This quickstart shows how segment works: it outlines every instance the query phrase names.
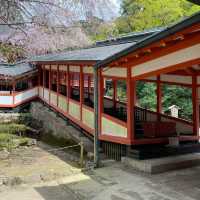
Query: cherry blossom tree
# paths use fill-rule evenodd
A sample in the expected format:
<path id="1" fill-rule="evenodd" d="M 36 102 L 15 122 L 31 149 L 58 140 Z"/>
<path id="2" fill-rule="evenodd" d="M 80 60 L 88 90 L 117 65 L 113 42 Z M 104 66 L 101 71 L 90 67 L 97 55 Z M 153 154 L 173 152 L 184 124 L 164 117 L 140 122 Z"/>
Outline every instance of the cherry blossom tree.
<path id="1" fill-rule="evenodd" d="M 47 53 L 50 52 L 60 51 L 64 49 L 82 47 L 90 45 L 91 41 L 82 29 L 78 22 L 81 20 L 86 20 L 92 16 L 96 16 L 104 18 L 106 15 L 105 13 L 109 14 L 112 19 L 114 15 L 112 3 L 108 0 L 8 0 L 10 1 L 0 0 L 0 42 L 2 42 L 23 47 L 25 51 L 24 56 L 28 56 Z"/>

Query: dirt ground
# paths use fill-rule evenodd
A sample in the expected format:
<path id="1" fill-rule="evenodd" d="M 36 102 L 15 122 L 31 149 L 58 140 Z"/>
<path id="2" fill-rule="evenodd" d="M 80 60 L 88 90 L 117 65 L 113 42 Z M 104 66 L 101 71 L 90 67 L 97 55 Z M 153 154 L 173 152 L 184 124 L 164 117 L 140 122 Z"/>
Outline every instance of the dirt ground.
<path id="1" fill-rule="evenodd" d="M 20 179 L 22 183 L 33 183 L 43 181 L 48 181 L 60 178 L 61 177 L 70 175 L 75 173 L 79 173 L 81 169 L 78 169 L 75 161 L 79 159 L 78 155 L 79 154 L 69 150 L 69 153 L 61 151 L 50 151 L 55 148 L 40 142 L 36 146 L 26 147 L 22 147 L 15 150 L 10 154 L 9 159 L 3 160 L 0 161 L 0 181 L 2 182 L 8 181 L 12 181 L 12 179 L 16 178 Z"/>
<path id="2" fill-rule="evenodd" d="M 118 162 L 106 162 L 106 165 L 102 168 L 95 170 L 86 171 L 82 172 L 73 162 L 69 162 L 69 154 L 63 153 L 61 152 L 55 155 L 51 153 L 47 152 L 48 147 L 42 145 L 38 147 L 33 147 L 30 149 L 25 149 L 6 161 L 0 161 L 0 179 L 4 180 L 9 177 L 20 177 L 21 183 L 20 185 L 5 185 L 0 183 L 0 200 L 200 200 L 200 167 L 191 168 L 189 169 L 176 171 L 155 175 L 148 175 L 129 169 Z"/>

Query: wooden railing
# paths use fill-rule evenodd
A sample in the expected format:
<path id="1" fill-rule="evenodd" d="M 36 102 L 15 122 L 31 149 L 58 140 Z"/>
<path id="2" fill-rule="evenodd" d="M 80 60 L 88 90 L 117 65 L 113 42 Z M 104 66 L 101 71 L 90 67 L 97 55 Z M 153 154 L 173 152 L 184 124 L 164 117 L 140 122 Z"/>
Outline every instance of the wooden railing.
<path id="1" fill-rule="evenodd" d="M 143 108 L 139 107 L 135 107 L 135 120 L 134 122 L 135 126 L 135 130 L 137 134 L 138 137 L 142 135 L 150 137 L 150 136 L 154 135 L 155 136 L 156 134 L 149 134 L 153 131 L 151 131 L 152 127 L 156 128 L 157 132 L 157 136 L 164 137 L 162 136 L 170 135 L 170 133 L 175 133 L 181 135 L 191 135 L 193 131 L 192 126 L 193 128 L 193 123 L 190 121 L 185 120 L 180 118 L 176 118 L 165 114 L 159 113 Z"/>
<path id="2" fill-rule="evenodd" d="M 146 109 L 142 109 L 139 107 L 135 107 L 134 112 L 135 121 L 137 121 L 142 122 L 147 121 L 147 110 Z"/>
<path id="3" fill-rule="evenodd" d="M 181 122 L 185 124 L 191 125 L 192 127 L 193 123 L 192 121 L 180 118 L 173 117 L 162 113 L 158 113 L 154 111 L 144 108 L 137 106 L 135 108 L 135 117 L 136 117 L 136 116 L 136 112 L 138 116 L 139 114 L 140 119 L 139 117 L 138 121 L 147 121 L 148 119 L 147 114 L 148 116 L 148 113 L 156 116 L 156 119 L 159 115 L 161 118 L 165 118 L 167 119 L 176 121 Z M 135 119 L 137 120 L 137 118 L 136 118 Z M 144 119 L 146 120 L 143 120 Z"/>

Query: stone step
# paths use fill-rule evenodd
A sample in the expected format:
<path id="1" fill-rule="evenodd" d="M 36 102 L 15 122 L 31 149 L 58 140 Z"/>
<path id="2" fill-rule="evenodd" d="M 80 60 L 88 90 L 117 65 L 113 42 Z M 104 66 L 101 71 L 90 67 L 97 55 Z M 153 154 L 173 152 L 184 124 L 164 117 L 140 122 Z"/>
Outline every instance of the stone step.
<path id="1" fill-rule="evenodd" d="M 193 154 L 188 154 L 182 155 L 172 156 L 161 158 L 152 159 L 142 160 L 134 159 L 136 158 L 124 157 L 122 159 L 122 163 L 127 167 L 129 167 L 139 171 L 151 174 L 154 174 L 161 173 L 173 170 L 188 168 L 200 165 L 200 153 L 191 153 Z"/>
<path id="2" fill-rule="evenodd" d="M 196 143 L 193 143 L 189 144 L 181 144 L 181 145 L 176 147 L 170 146 L 143 146 L 136 148 L 130 149 L 129 152 L 129 157 L 136 158 L 141 160 L 148 159 L 164 157 L 179 155 L 187 154 L 192 153 L 200 153 L 200 145 L 199 143 L 195 144 Z"/>

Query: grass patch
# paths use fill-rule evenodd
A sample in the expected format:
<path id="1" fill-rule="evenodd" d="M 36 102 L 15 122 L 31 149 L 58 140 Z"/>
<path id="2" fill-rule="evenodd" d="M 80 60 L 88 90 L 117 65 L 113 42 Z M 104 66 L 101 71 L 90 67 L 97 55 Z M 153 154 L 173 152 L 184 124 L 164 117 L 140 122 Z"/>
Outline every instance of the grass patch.
<path id="1" fill-rule="evenodd" d="M 0 124 L 0 133 L 4 133 L 17 134 L 24 134 L 28 129 L 29 131 L 29 127 L 27 127 L 27 126 L 23 124 L 11 123 L 3 123 L 5 124 Z"/>
<path id="2" fill-rule="evenodd" d="M 1 150 L 5 148 L 9 151 L 11 151 L 11 150 L 20 146 L 26 145 L 28 143 L 29 139 L 29 138 L 19 136 L 7 133 L 0 133 L 0 150 Z"/>
<path id="3" fill-rule="evenodd" d="M 26 137 L 22 137 L 29 129 L 29 127 L 23 124 L 13 123 L 0 123 L 0 150 L 4 149 L 5 148 L 9 151 L 20 146 L 27 145 L 30 139 Z"/>

